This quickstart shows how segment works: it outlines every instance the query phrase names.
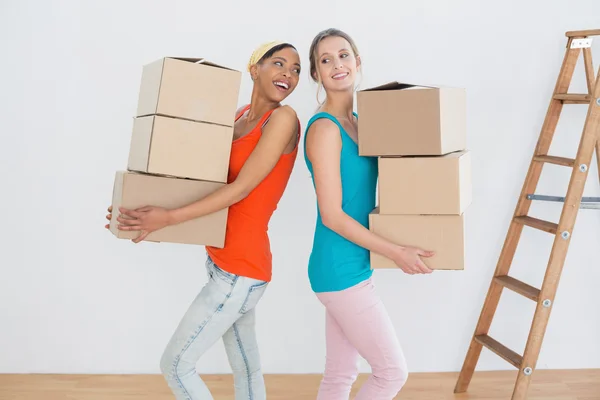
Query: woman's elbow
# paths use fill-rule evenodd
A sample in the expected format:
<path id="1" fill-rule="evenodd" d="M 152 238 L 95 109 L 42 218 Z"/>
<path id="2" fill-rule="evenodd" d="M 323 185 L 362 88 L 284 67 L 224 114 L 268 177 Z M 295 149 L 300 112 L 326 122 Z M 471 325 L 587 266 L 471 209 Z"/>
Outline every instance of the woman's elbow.
<path id="1" fill-rule="evenodd" d="M 336 231 L 338 226 L 339 226 L 340 217 L 340 213 L 328 211 L 329 212 L 322 212 L 321 215 L 321 220 L 324 226 L 332 230 Z"/>
<path id="2" fill-rule="evenodd" d="M 252 190 L 249 186 L 244 184 L 240 182 L 235 181 L 230 184 L 232 196 L 231 195 L 231 200 L 233 204 L 237 203 L 243 200 L 251 194 Z"/>
<path id="3" fill-rule="evenodd" d="M 242 188 L 242 189 L 237 192 L 236 194 L 235 203 L 239 202 L 245 199 L 250 195 L 251 191 L 252 190 Z"/>

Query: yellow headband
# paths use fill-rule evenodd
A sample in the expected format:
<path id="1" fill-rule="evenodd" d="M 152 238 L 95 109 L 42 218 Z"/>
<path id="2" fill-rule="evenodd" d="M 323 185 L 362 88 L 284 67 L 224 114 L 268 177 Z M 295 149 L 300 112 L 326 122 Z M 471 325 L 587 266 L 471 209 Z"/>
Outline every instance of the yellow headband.
<path id="1" fill-rule="evenodd" d="M 285 43 L 280 41 L 274 41 L 263 44 L 254 51 L 249 61 L 247 66 L 247 70 L 250 71 L 250 68 L 254 65 L 269 51 L 276 46 Z"/>

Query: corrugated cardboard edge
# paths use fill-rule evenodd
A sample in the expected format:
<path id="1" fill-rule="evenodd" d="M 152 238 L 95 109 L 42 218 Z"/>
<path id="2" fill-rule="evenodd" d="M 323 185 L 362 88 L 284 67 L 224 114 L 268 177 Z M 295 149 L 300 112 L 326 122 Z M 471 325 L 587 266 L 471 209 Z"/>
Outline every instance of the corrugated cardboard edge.
<path id="1" fill-rule="evenodd" d="M 128 164 L 128 171 L 145 172 L 149 172 L 151 152 L 152 140 L 154 132 L 154 127 L 156 119 L 156 115 L 149 115 L 151 116 L 135 117 L 134 121 L 130 146 Z M 145 124 L 147 118 L 151 120 L 149 132 L 141 128 L 141 124 Z M 144 158 L 145 161 L 143 166 L 139 156 L 140 147 L 143 147 L 145 155 Z M 139 134 L 145 134 L 145 139 L 142 143 L 139 139 Z"/>
<path id="2" fill-rule="evenodd" d="M 116 171 L 113 188 L 112 203 L 112 216 L 110 222 L 110 231 L 118 238 L 120 238 L 117 218 L 119 214 L 119 209 L 121 205 L 120 199 L 122 198 L 123 189 L 124 185 L 124 179 L 125 173 L 122 171 Z"/>
<path id="3" fill-rule="evenodd" d="M 459 215 L 461 219 L 461 229 L 462 237 L 461 241 L 462 245 L 462 257 L 463 261 L 462 264 L 462 268 L 452 270 L 455 271 L 463 271 L 467 269 L 467 244 L 466 229 L 467 223 L 466 218 L 466 214 L 468 210 L 468 208 Z"/>
<path id="4" fill-rule="evenodd" d="M 462 191 L 465 191 L 460 194 L 461 198 L 461 202 L 460 207 L 461 214 L 464 214 L 473 202 L 472 174 L 472 159 L 471 152 L 467 149 L 462 151 L 465 153 L 459 158 L 459 184 Z"/>
<path id="5" fill-rule="evenodd" d="M 163 57 L 161 64 L 161 71 L 159 80 L 158 85 L 158 91 L 157 96 L 156 107 L 153 113 L 151 114 L 156 114 L 158 113 L 160 109 L 159 105 L 161 98 L 160 93 L 161 93 L 163 81 L 164 73 L 166 67 L 166 63 L 164 58 Z"/>
<path id="6" fill-rule="evenodd" d="M 380 210 L 380 208 L 379 206 L 377 207 L 369 213 L 369 231 L 370 229 L 373 233 L 374 231 L 374 226 L 375 216 L 379 214 Z"/>
<path id="7" fill-rule="evenodd" d="M 384 261 L 384 267 L 376 268 L 379 270 L 386 269 L 390 270 L 399 269 L 395 263 L 390 259 L 380 254 L 370 251 L 369 254 L 369 261 L 370 269 L 374 271 L 375 269 L 372 265 L 379 259 Z M 369 230 L 376 235 L 375 222 L 380 214 L 380 207 L 377 207 L 369 213 Z"/>
<path id="8" fill-rule="evenodd" d="M 183 61 L 206 65 L 209 66 L 223 69 L 235 72 L 240 72 L 241 74 L 241 71 L 210 61 L 204 58 L 188 57 L 165 57 L 166 60 L 167 58 L 171 59 Z"/>
<path id="9" fill-rule="evenodd" d="M 439 90 L 440 112 L 439 118 L 441 130 L 445 130 L 450 127 L 454 129 L 458 129 L 458 131 L 454 130 L 452 135 L 443 136 L 441 145 L 442 145 L 441 151 L 444 152 L 462 150 L 466 148 L 467 134 L 466 96 L 466 90 L 461 88 L 443 88 Z"/>
<path id="10" fill-rule="evenodd" d="M 160 59 L 148 64 L 144 65 L 142 69 L 142 75 L 140 83 L 140 88 L 138 98 L 138 106 L 136 110 L 136 117 L 151 115 L 157 113 L 159 105 L 160 91 L 162 83 L 164 68 L 164 59 Z M 142 107 L 150 102 L 147 100 L 150 99 L 153 103 L 151 107 Z M 148 88 L 152 89 L 152 93 L 144 92 L 144 88 L 148 89 Z M 155 72 L 153 68 L 158 69 Z"/>
<path id="11" fill-rule="evenodd" d="M 152 155 L 152 148 L 153 138 L 155 130 L 156 121 L 159 116 L 155 115 L 153 116 L 152 117 L 152 123 L 150 129 L 148 148 L 148 152 L 146 170 L 148 172 L 150 172 L 150 168 Z"/>
<path id="12" fill-rule="evenodd" d="M 466 90 L 465 88 L 461 87 L 445 85 L 435 83 L 421 84 L 411 83 L 399 81 L 389 81 L 389 82 L 375 86 L 360 90 L 358 92 L 378 91 L 389 90 L 402 90 L 411 88 L 415 88 L 434 89 L 442 90 L 451 89 Z"/>
<path id="13" fill-rule="evenodd" d="M 361 92 L 381 91 L 394 90 L 402 90 L 411 88 L 439 89 L 435 86 L 430 86 L 417 84 L 413 84 L 404 82 L 396 81 L 390 81 L 390 82 L 365 89 L 358 91 Z"/>
<path id="14" fill-rule="evenodd" d="M 128 176 L 135 175 L 142 176 L 149 175 L 132 171 L 117 171 L 115 175 L 115 181 L 113 189 L 113 194 L 112 205 L 113 209 L 110 227 L 111 231 L 117 238 L 131 240 L 137 237 L 141 233 L 136 231 L 124 231 L 118 229 L 119 222 L 116 220 L 120 213 L 119 209 L 122 205 L 123 194 L 124 194 L 123 190 L 125 186 L 125 181 Z M 154 233 L 152 233 L 143 241 L 147 242 L 160 243 L 160 241 L 154 239 Z M 124 218 L 128 218 L 125 215 Z"/>
<path id="15" fill-rule="evenodd" d="M 436 119 L 435 120 L 437 124 L 437 132 L 443 132 L 443 122 L 442 118 L 444 117 L 444 113 L 442 107 L 434 107 Z M 440 155 L 444 154 L 444 140 L 445 134 L 438 135 L 437 146 L 437 153 Z M 441 90 L 438 88 L 436 92 L 437 97 L 437 101 L 440 102 L 442 97 Z"/>

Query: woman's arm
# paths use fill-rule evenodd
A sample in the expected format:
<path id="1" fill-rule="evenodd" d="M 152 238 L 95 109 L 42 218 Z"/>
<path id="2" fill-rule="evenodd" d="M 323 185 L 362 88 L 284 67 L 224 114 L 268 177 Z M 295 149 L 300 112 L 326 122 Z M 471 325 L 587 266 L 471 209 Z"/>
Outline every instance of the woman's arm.
<path id="1" fill-rule="evenodd" d="M 318 206 L 323 224 L 343 237 L 366 249 L 382 255 L 392 260 L 405 272 L 411 274 L 432 272 L 421 260 L 420 256 L 430 257 L 434 253 L 419 249 L 397 245 L 375 234 L 344 212 L 342 208 L 342 188 L 340 172 L 340 157 L 342 145 L 339 129 L 332 121 L 325 119 L 315 121 L 307 133 L 306 151 L 313 168 Z"/>
<path id="2" fill-rule="evenodd" d="M 219 211 L 246 198 L 252 191 L 273 169 L 288 145 L 297 134 L 298 125 L 295 111 L 290 106 L 282 106 L 272 113 L 268 122 L 264 127 L 258 143 L 242 168 L 235 181 L 222 187 L 209 195 L 193 203 L 176 209 L 168 210 L 157 207 L 144 207 L 136 210 L 120 209 L 120 212 L 129 218 L 118 217 L 118 221 L 121 223 L 120 230 L 136 230 L 143 231 L 139 238 L 133 240 L 137 242 L 143 240 L 151 232 L 162 228 L 166 226 L 180 223 Z"/>

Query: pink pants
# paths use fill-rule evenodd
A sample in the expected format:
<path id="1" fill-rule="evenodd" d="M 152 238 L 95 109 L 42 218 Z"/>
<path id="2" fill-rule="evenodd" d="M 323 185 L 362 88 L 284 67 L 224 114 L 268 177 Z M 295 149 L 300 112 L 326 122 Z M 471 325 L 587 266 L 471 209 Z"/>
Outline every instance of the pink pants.
<path id="1" fill-rule="evenodd" d="M 360 354 L 370 365 L 373 372 L 356 396 L 355 400 L 390 400 L 394 398 L 406 382 L 408 375 L 406 362 L 392 323 L 381 300 L 377 295 L 371 278 L 351 288 L 337 292 L 317 293 L 318 298 L 326 308 L 326 367 L 316 400 L 349 400 L 351 388 L 358 374 L 358 359 Z"/>

